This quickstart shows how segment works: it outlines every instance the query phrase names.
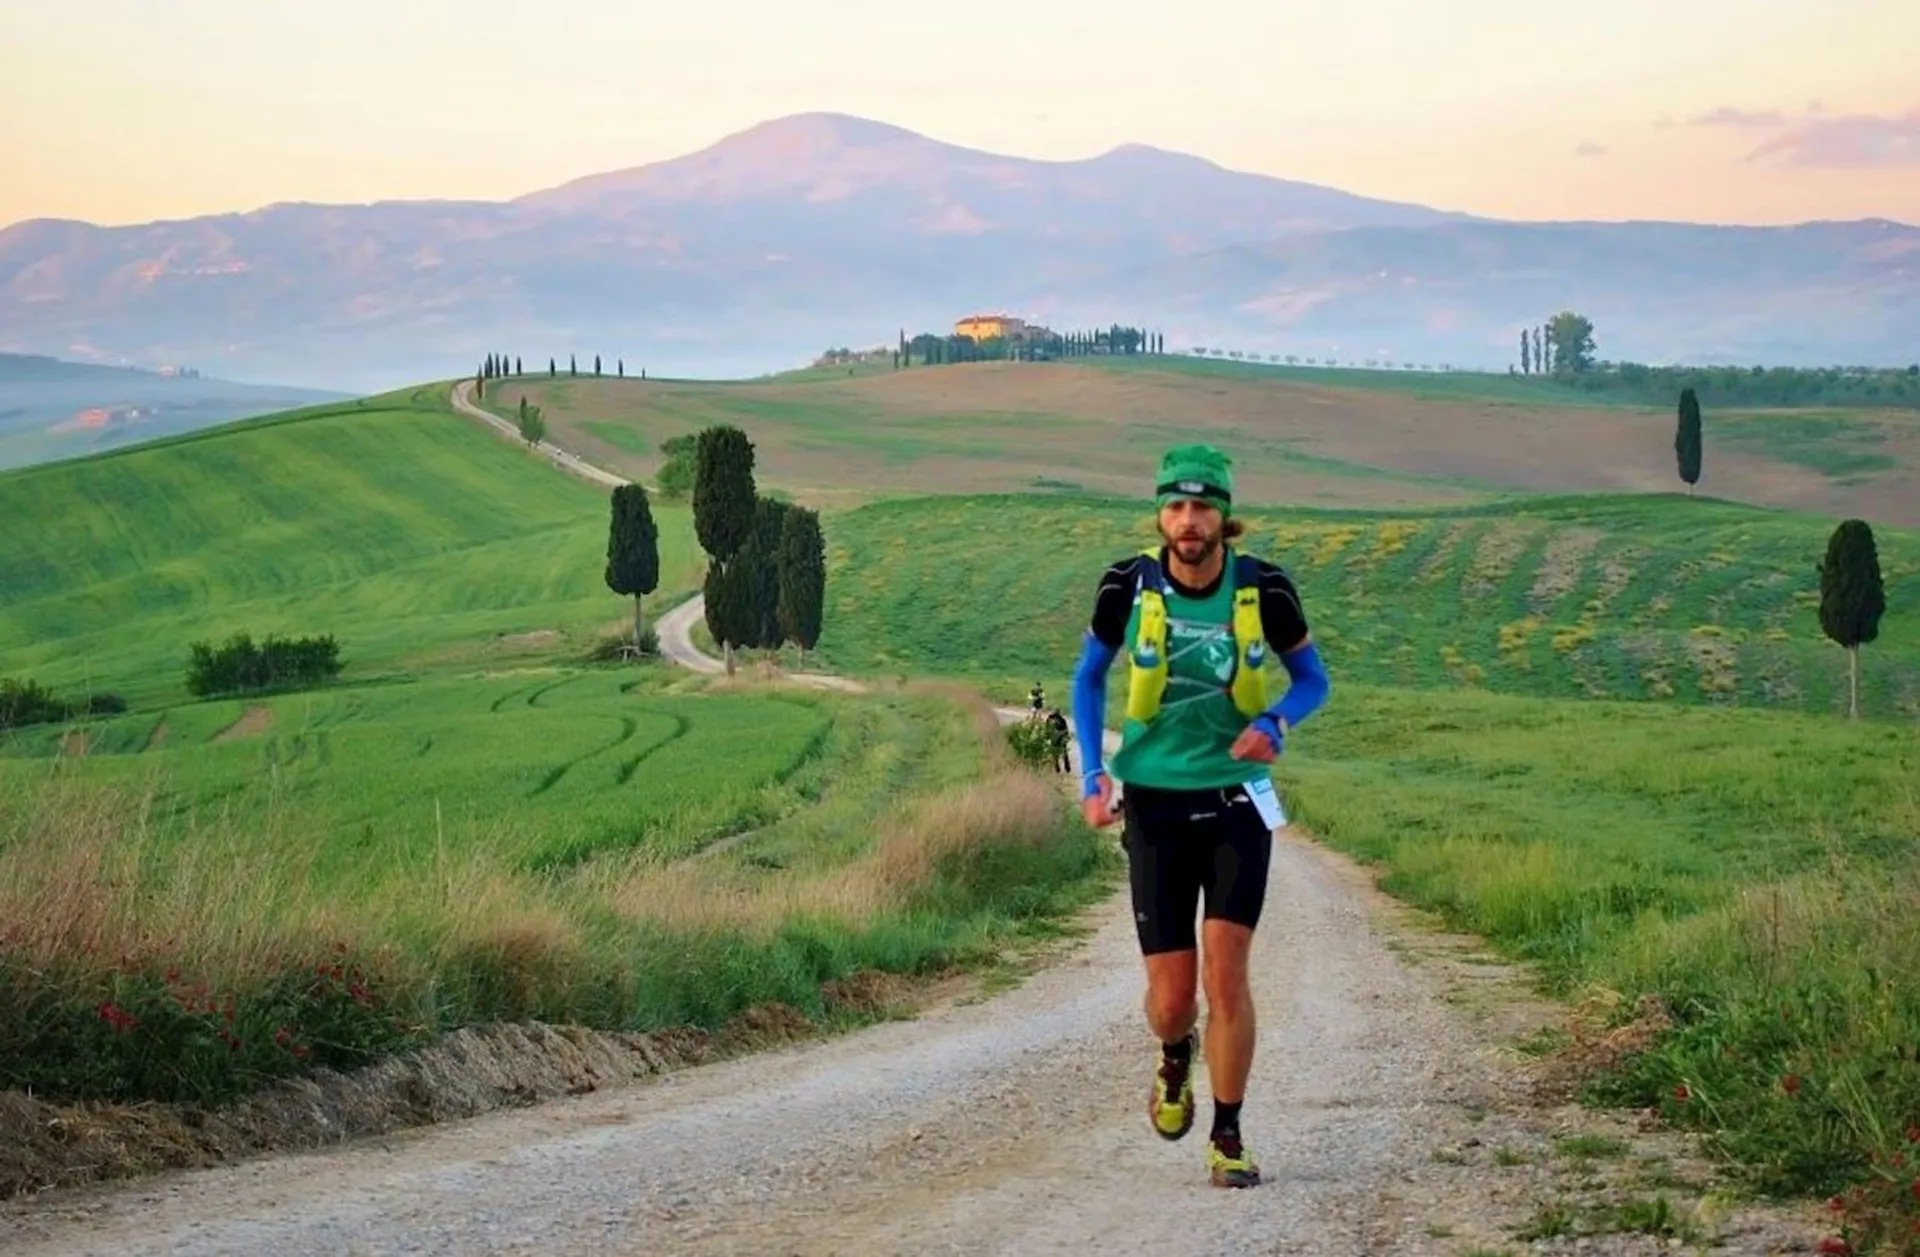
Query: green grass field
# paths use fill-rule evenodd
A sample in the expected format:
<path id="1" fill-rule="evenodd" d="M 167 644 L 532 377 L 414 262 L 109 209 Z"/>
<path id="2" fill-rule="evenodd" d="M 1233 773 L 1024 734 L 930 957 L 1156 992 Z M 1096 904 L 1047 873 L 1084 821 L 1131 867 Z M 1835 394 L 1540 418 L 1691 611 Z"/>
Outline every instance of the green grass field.
<path id="1" fill-rule="evenodd" d="M 1549 989 L 1572 1000 L 1612 991 L 1619 1021 L 1631 1017 L 1641 996 L 1657 996 L 1675 1023 L 1647 1052 L 1597 1080 L 1592 1094 L 1606 1102 L 1657 1107 L 1676 1124 L 1700 1129 L 1768 1189 L 1829 1193 L 1874 1173 L 1870 1157 L 1899 1152 L 1920 1112 L 1920 990 L 1908 978 L 1920 964 L 1920 930 L 1911 908 L 1920 892 L 1920 728 L 1656 704 L 1578 703 L 1493 695 L 1385 690 L 1336 680 L 1333 699 L 1275 773 L 1296 820 L 1318 837 L 1385 870 L 1382 886 L 1536 966 Z"/>
<path id="2" fill-rule="evenodd" d="M 1418 689 L 1466 688 L 1568 698 L 1652 698 L 1821 712 L 1845 710 L 1846 658 L 1818 629 L 1816 565 L 1823 555 L 1829 526 L 1810 518 L 1702 500 L 1590 496 L 1531 500 L 1504 506 L 1412 513 L 1252 511 L 1247 546 L 1290 571 L 1335 678 Z M 1103 566 L 1151 542 L 1151 515 L 1145 507 L 1027 496 L 878 503 L 834 516 L 828 531 L 832 570 L 823 654 L 839 668 L 865 672 L 942 671 L 1025 687 L 1032 673 L 1063 693 Z M 1881 528 L 1878 539 L 1889 604 L 1879 640 L 1863 649 L 1864 711 L 1881 715 L 1920 716 L 1920 537 Z"/>
<path id="3" fill-rule="evenodd" d="M 608 592 L 602 580 L 608 511 L 606 493 L 561 475 L 446 409 L 441 390 L 426 390 L 253 422 L 98 458 L 0 475 L 0 495 L 33 526 L 0 536 L 0 655 L 9 674 L 30 673 L 56 688 L 106 690 L 163 701 L 179 695 L 190 641 L 223 639 L 234 632 L 337 635 L 351 678 L 512 652 L 514 634 L 559 633 L 579 652 L 598 629 L 630 615 L 630 604 Z M 686 508 L 662 504 L 662 603 L 696 586 L 699 569 Z"/>
<path id="4" fill-rule="evenodd" d="M 537 871 L 631 849 L 671 859 L 727 834 L 762 826 L 803 804 L 812 773 L 789 785 L 829 747 L 833 712 L 803 696 L 777 699 L 665 692 L 665 679 L 624 670 L 565 671 L 550 668 L 280 696 L 259 702 L 218 701 L 116 718 L 88 730 L 85 757 L 62 755 L 71 735 L 62 730 L 22 731 L 12 755 L 0 754 L 0 771 L 24 778 L 52 771 L 101 785 L 152 792 L 160 815 L 285 817 L 315 859 L 309 884 L 318 893 L 343 896 L 405 879 L 438 851 L 482 847 L 506 864 Z"/>

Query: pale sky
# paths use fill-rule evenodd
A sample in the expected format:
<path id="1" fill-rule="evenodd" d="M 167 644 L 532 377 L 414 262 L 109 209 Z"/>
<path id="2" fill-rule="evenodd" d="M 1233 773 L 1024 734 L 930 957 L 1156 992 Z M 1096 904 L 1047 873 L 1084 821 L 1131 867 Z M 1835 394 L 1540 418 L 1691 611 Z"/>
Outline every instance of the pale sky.
<path id="1" fill-rule="evenodd" d="M 1920 224 L 1920 0 L 1612 0 L 1579 6 L 1488 0 L 1080 0 L 971 5 L 852 0 L 0 0 L 0 224 L 42 215 L 121 223 L 254 208 L 278 201 L 442 197 L 503 199 L 579 176 L 681 155 L 764 119 L 817 109 L 861 115 L 969 146 L 1037 158 L 1081 158 L 1130 141 L 1191 152 L 1224 165 L 1448 208 L 1512 218 L 1649 218 L 1758 223 L 1879 216 Z"/>

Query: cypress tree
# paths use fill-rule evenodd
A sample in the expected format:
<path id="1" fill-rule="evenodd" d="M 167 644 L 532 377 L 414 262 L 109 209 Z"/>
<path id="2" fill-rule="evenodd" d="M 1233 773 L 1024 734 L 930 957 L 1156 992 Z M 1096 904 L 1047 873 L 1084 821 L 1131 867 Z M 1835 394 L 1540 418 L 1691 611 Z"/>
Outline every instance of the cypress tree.
<path id="1" fill-rule="evenodd" d="M 1524 329 L 1520 336 L 1520 369 L 1523 376 L 1532 374 L 1531 355 L 1528 334 Z"/>
<path id="2" fill-rule="evenodd" d="M 758 497 L 755 502 L 751 530 L 735 560 L 740 572 L 740 643 L 750 647 L 769 650 L 777 649 L 783 640 L 779 614 L 779 564 L 783 534 L 790 508 L 784 503 L 768 497 Z"/>
<path id="3" fill-rule="evenodd" d="M 632 597 L 634 601 L 634 651 L 640 654 L 643 627 L 642 598 L 657 589 L 660 571 L 657 528 L 644 487 L 635 482 L 617 486 L 611 494 L 608 556 L 604 576 L 605 582 L 614 593 Z"/>
<path id="4" fill-rule="evenodd" d="M 596 378 L 602 375 L 600 355 L 596 354 L 594 358 L 593 373 Z"/>
<path id="5" fill-rule="evenodd" d="M 551 379 L 557 377 L 557 366 L 554 359 L 550 356 L 549 369 L 549 375 Z"/>
<path id="6" fill-rule="evenodd" d="M 742 605 L 752 594 L 732 568 L 755 523 L 756 488 L 753 475 L 754 449 L 744 432 L 731 425 L 714 425 L 698 433 L 695 449 L 696 464 L 692 506 L 697 540 L 711 560 L 706 584 L 709 595 L 706 612 L 709 629 L 722 646 L 729 675 L 734 671 L 733 645 L 741 643 L 751 631 L 751 614 Z"/>
<path id="7" fill-rule="evenodd" d="M 1702 462 L 1702 438 L 1701 413 L 1694 388 L 1689 387 L 1682 390 L 1679 403 L 1675 447 L 1680 478 L 1688 485 L 1690 494 L 1700 478 Z"/>
<path id="8" fill-rule="evenodd" d="M 782 639 L 793 642 L 803 655 L 817 645 L 823 622 L 825 570 L 824 544 L 817 511 L 791 506 L 781 532 L 778 562 L 778 594 L 777 617 Z"/>
<path id="9" fill-rule="evenodd" d="M 1872 530 L 1863 519 L 1844 520 L 1830 537 L 1824 561 L 1819 565 L 1820 583 L 1819 619 L 1824 634 L 1849 652 L 1849 718 L 1858 720 L 1858 646 L 1875 641 L 1885 606 L 1884 587 Z"/>
<path id="10" fill-rule="evenodd" d="M 622 358 L 617 361 L 617 376 L 624 379 L 624 359 Z"/>
<path id="11" fill-rule="evenodd" d="M 571 377 L 577 377 L 577 359 L 575 355 L 570 354 L 569 373 Z"/>

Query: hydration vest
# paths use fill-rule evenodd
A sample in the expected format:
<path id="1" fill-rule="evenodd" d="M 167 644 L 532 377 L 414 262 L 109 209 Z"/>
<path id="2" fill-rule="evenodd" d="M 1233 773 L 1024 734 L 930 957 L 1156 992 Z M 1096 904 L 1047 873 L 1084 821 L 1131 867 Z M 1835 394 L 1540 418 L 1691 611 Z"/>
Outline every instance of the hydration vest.
<path id="1" fill-rule="evenodd" d="M 1158 713 L 1169 676 L 1167 597 L 1171 588 L 1157 549 L 1144 550 L 1136 596 L 1139 613 L 1137 632 L 1128 654 L 1129 676 L 1126 718 L 1146 724 Z M 1268 654 L 1260 608 L 1257 559 L 1229 550 L 1226 574 L 1234 584 L 1230 626 L 1234 644 L 1234 666 L 1226 690 L 1238 711 L 1250 718 L 1266 710 L 1268 699 L 1263 667 Z"/>

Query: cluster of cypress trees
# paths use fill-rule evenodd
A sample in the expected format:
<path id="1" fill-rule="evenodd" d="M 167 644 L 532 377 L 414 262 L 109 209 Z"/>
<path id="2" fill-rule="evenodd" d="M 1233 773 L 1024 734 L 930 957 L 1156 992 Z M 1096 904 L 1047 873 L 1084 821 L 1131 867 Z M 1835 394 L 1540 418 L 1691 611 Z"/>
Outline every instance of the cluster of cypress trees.
<path id="1" fill-rule="evenodd" d="M 822 626 L 825 576 L 824 542 L 816 512 L 758 494 L 753 473 L 754 449 L 744 432 L 732 425 L 714 425 L 698 434 L 692 506 L 697 540 L 710 559 L 704 590 L 706 626 L 722 648 L 729 673 L 734 669 L 736 648 L 776 649 L 791 642 L 804 652 L 816 646 Z"/>
<path id="2" fill-rule="evenodd" d="M 823 621 L 825 573 L 824 541 L 817 512 L 758 494 L 753 474 L 754 449 L 744 432 L 731 425 L 716 425 L 699 433 L 694 442 L 693 514 L 697 540 L 710 559 L 704 587 L 706 626 L 721 646 L 731 675 L 737 648 L 776 649 L 791 642 L 804 652 L 817 646 Z M 659 578 L 658 532 L 644 487 L 628 483 L 613 490 L 605 582 L 612 591 L 635 599 L 634 646 L 639 651 L 643 640 L 642 598 L 657 589 Z"/>

